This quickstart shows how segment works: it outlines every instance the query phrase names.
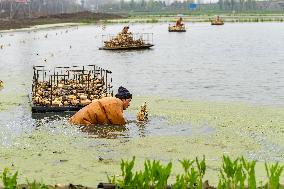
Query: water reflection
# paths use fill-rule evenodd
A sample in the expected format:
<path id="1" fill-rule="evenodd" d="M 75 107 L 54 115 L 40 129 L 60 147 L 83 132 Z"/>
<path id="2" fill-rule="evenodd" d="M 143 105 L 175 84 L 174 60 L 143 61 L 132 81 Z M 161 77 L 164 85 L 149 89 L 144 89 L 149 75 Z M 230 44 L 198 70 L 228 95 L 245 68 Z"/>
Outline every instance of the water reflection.
<path id="1" fill-rule="evenodd" d="M 95 138 L 102 138 L 113 139 L 121 137 L 124 137 L 124 135 L 123 133 L 128 129 L 124 126 L 112 125 L 96 125 L 92 126 L 81 126 L 79 127 L 81 131 L 86 133 L 90 135 Z"/>
<path id="2" fill-rule="evenodd" d="M 112 125 L 102 125 L 82 126 L 74 125 L 70 124 L 68 120 L 75 112 L 66 112 L 64 113 L 56 113 L 34 114 L 32 116 L 35 121 L 34 125 L 36 129 L 44 129 L 53 132 L 69 133 L 68 129 L 69 130 L 73 130 L 74 133 L 76 130 L 88 138 L 104 138 L 108 139 L 127 138 L 132 138 L 154 136 L 191 136 L 197 134 L 212 134 L 215 130 L 211 126 L 206 123 L 203 123 L 199 125 L 193 125 L 189 123 L 177 124 L 170 124 L 165 117 L 154 116 L 150 116 L 148 121 L 142 122 L 137 122 L 134 114 L 126 112 L 125 115 L 128 123 L 124 126 Z"/>
<path id="3" fill-rule="evenodd" d="M 62 118 L 66 118 L 66 119 L 72 116 L 75 112 L 47 112 L 45 113 L 33 113 L 32 112 L 31 117 L 36 120 L 40 120 L 45 119 L 47 121 L 51 121 L 58 120 Z"/>

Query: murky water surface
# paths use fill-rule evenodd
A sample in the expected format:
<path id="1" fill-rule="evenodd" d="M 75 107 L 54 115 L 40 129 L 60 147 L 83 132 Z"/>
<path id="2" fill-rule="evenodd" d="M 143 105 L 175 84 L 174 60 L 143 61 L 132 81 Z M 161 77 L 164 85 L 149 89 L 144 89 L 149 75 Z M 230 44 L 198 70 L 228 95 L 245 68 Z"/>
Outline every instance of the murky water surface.
<path id="1" fill-rule="evenodd" d="M 139 165 L 145 158 L 158 159 L 165 161 L 176 161 L 180 158 L 193 158 L 197 155 L 205 154 L 208 159 L 210 177 L 216 178 L 216 167 L 220 165 L 220 158 L 224 152 L 234 157 L 242 155 L 252 159 L 284 162 L 284 135 L 284 63 L 284 32 L 284 25 L 280 23 L 262 23 L 226 24 L 220 27 L 212 26 L 207 23 L 187 23 L 188 29 L 186 33 L 168 33 L 166 24 L 131 24 L 129 29 L 133 32 L 154 33 L 154 49 L 139 51 L 103 51 L 97 49 L 102 45 L 101 36 L 104 33 L 116 34 L 124 25 L 107 25 L 104 31 L 101 25 L 62 28 L 33 31 L 1 33 L 0 42 L 0 79 L 4 81 L 4 87 L 0 92 L 0 137 L 1 153 L 0 164 L 20 171 L 25 176 L 44 180 L 49 183 L 66 182 L 76 182 L 93 186 L 106 178 L 105 174 L 119 174 L 119 162 L 121 158 L 129 158 L 135 155 Z M 84 65 L 95 64 L 112 71 L 113 83 L 115 91 L 120 85 L 127 87 L 133 94 L 134 100 L 126 116 L 128 120 L 135 120 L 135 115 L 141 103 L 147 100 L 150 110 L 150 119 L 146 124 L 129 123 L 125 128 L 104 126 L 87 129 L 69 125 L 67 120 L 70 114 L 59 115 L 53 114 L 31 114 L 27 94 L 31 91 L 32 65 L 45 65 L 48 69 L 57 66 Z M 258 172 L 260 177 L 266 174 Z"/>

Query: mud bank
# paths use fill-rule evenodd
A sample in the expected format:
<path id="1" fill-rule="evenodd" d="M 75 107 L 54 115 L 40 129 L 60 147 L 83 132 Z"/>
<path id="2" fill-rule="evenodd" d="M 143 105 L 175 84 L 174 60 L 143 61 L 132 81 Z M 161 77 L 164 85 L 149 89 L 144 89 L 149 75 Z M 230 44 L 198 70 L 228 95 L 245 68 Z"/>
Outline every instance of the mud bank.
<path id="1" fill-rule="evenodd" d="M 111 19 L 115 19 L 126 18 L 120 15 L 103 13 L 94 13 L 87 11 L 83 11 L 85 12 L 71 13 L 66 13 L 53 15 L 36 17 L 37 18 L 24 18 L 4 19 L 0 19 L 0 30 L 8 30 L 13 29 L 26 28 L 38 25 L 50 24 L 69 23 L 88 23 L 97 22 L 101 20 Z"/>

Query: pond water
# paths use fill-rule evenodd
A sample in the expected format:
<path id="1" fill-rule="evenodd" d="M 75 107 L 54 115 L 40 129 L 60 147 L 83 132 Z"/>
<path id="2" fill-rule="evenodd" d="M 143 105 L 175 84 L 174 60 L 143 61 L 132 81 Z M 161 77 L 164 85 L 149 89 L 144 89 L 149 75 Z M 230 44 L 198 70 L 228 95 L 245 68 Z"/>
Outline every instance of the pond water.
<path id="1" fill-rule="evenodd" d="M 208 157 L 209 163 L 212 167 L 211 171 L 216 174 L 216 164 L 220 165 L 220 157 L 224 153 L 234 156 L 243 155 L 253 159 L 284 162 L 283 129 L 284 81 L 284 55 L 282 51 L 284 47 L 284 25 L 280 23 L 248 23 L 226 24 L 222 26 L 212 26 L 207 23 L 187 23 L 187 33 L 168 33 L 166 23 L 159 24 L 130 24 L 130 31 L 134 33 L 138 32 L 153 33 L 153 42 L 155 46 L 149 50 L 131 51 L 109 51 L 97 50 L 102 44 L 101 34 L 116 34 L 123 28 L 121 24 L 106 25 L 106 27 L 95 25 L 27 31 L 2 32 L 0 39 L 0 79 L 4 81 L 4 87 L 0 92 L 0 142 L 4 159 L 0 159 L 1 165 L 9 166 L 13 163 L 14 169 L 18 169 L 23 175 L 38 178 L 49 175 L 43 179 L 50 183 L 63 182 L 75 182 L 92 185 L 106 178 L 105 173 L 109 165 L 118 167 L 107 173 L 118 174 L 120 158 L 129 158 L 136 154 L 138 162 L 148 158 L 156 158 L 164 161 L 204 154 Z M 134 97 L 131 107 L 126 116 L 129 120 L 133 120 L 140 104 L 144 101 L 149 102 L 150 114 L 150 121 L 141 126 L 131 122 L 125 128 L 101 127 L 82 132 L 79 128 L 68 125 L 68 115 L 32 115 L 30 109 L 27 95 L 31 89 L 33 71 L 32 65 L 45 65 L 48 69 L 57 66 L 86 65 L 95 64 L 112 71 L 114 90 L 122 85 L 130 90 Z M 96 161 L 100 155 L 109 161 L 103 162 Z M 95 173 L 95 180 L 90 179 L 89 172 Z M 54 157 L 59 150 L 62 158 Z M 60 164 L 60 158 L 69 159 Z M 38 166 L 32 166 L 32 162 L 37 162 Z"/>

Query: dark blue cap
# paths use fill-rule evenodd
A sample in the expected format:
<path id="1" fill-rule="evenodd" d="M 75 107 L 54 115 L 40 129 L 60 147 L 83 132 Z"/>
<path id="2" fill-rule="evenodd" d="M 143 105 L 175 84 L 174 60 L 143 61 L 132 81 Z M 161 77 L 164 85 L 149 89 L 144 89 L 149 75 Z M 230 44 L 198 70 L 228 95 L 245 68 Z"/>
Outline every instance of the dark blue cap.
<path id="1" fill-rule="evenodd" d="M 121 86 L 118 88 L 118 92 L 115 96 L 116 98 L 123 99 L 127 99 L 131 98 L 132 100 L 132 94 L 125 88 Z"/>

